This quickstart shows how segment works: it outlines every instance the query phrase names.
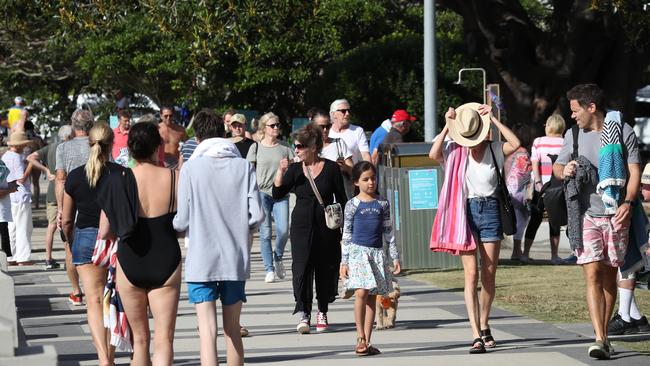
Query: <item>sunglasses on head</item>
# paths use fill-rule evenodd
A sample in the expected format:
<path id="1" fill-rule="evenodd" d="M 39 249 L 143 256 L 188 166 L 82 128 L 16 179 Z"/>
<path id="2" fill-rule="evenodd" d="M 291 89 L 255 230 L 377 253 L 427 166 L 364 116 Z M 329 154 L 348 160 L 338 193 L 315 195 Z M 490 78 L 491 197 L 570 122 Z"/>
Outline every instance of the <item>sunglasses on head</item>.
<path id="1" fill-rule="evenodd" d="M 330 122 L 329 124 L 317 125 L 322 129 L 329 129 L 333 126 L 332 125 Z"/>
<path id="2" fill-rule="evenodd" d="M 351 109 L 347 108 L 348 109 L 337 109 L 337 111 L 342 113 L 343 114 L 349 114 L 351 113 Z"/>
<path id="3" fill-rule="evenodd" d="M 265 126 L 272 128 L 272 129 L 279 128 L 280 124 L 279 123 L 276 123 L 272 124 L 268 124 Z"/>
<path id="4" fill-rule="evenodd" d="M 297 143 L 296 144 L 295 142 L 294 147 L 299 150 L 307 148 L 308 146 L 303 144 Z"/>

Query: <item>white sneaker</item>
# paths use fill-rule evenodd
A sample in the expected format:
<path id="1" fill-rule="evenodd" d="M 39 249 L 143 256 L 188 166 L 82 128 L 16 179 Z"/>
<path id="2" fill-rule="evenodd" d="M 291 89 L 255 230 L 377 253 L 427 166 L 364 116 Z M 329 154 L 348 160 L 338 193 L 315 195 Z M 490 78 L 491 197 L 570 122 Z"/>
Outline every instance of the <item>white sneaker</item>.
<path id="1" fill-rule="evenodd" d="M 284 265 L 282 261 L 277 261 L 274 263 L 275 269 L 275 276 L 279 279 L 284 279 L 286 275 L 286 271 Z"/>
<path id="2" fill-rule="evenodd" d="M 299 334 L 309 334 L 310 332 L 310 317 L 306 316 L 302 316 L 300 321 L 297 326 L 296 329 Z"/>
<path id="3" fill-rule="evenodd" d="M 265 282 L 267 283 L 271 283 L 275 282 L 276 278 L 275 273 L 271 271 L 272 272 L 267 272 L 265 278 Z"/>

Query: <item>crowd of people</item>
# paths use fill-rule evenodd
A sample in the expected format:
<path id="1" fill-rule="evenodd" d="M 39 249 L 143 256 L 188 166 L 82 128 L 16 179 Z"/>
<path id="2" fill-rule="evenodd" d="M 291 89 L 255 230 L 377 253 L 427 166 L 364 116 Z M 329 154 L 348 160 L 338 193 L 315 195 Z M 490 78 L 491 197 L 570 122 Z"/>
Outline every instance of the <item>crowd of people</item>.
<path id="1" fill-rule="evenodd" d="M 381 351 L 371 343 L 377 298 L 391 292 L 402 265 L 393 232 L 389 200 L 378 194 L 377 166 L 381 144 L 401 143 L 416 118 L 405 110 L 397 110 L 367 139 L 363 128 L 350 123 L 351 105 L 345 98 L 332 101 L 328 112 L 315 107 L 308 112 L 309 124 L 291 134 L 292 147 L 282 140 L 279 116 L 269 111 L 261 116 L 253 133 L 246 131 L 247 117 L 230 108 L 220 116 L 210 109 L 199 109 L 186 128 L 174 122 L 174 107 L 161 107 L 159 119 L 147 114 L 134 123 L 127 108 L 118 109 L 118 126 L 112 129 L 85 110 L 74 111 L 68 125 L 59 128 L 59 142 L 39 147 L 30 138 L 23 98 L 16 98 L 16 108 L 10 112 L 8 147 L 0 164 L 0 238 L 11 265 L 30 265 L 32 222 L 30 176 L 37 170 L 48 178 L 45 269 L 61 267 L 51 254 L 57 227 L 65 246 L 65 268 L 71 285 L 70 303 L 87 306 L 88 323 L 100 365 L 112 365 L 115 349 L 132 351 L 132 365 L 151 365 L 149 315 L 153 316 L 153 364 L 172 365 L 173 343 L 182 276 L 197 314 L 201 365 L 217 365 L 217 336 L 216 301 L 221 300 L 228 365 L 242 365 L 244 358 L 243 338 L 249 331 L 239 323 L 250 275 L 253 233 L 258 230 L 266 283 L 284 280 L 290 267 L 298 334 L 328 331 L 328 308 L 338 298 L 340 280 L 346 297 L 355 296 L 356 356 L 380 355 Z M 571 113 L 578 126 L 565 134 L 565 121 L 558 113 L 550 116 L 545 125 L 545 136 L 531 139 L 525 126 L 508 127 L 495 117 L 490 106 L 472 102 L 446 111 L 444 128 L 433 142 L 429 155 L 445 172 L 428 249 L 459 256 L 464 276 L 464 295 L 472 336 L 469 354 L 479 354 L 498 345 L 490 330 L 490 312 L 496 289 L 496 274 L 504 231 L 513 236 L 512 260 L 530 264 L 530 250 L 546 210 L 549 217 L 551 264 L 568 264 L 558 253 L 561 226 L 565 225 L 576 263 L 582 266 L 587 287 L 587 302 L 596 340 L 587 351 L 592 358 L 608 359 L 613 351 L 608 335 L 650 330 L 634 299 L 634 276 L 648 252 L 647 218 L 640 206 L 639 192 L 650 199 L 650 167 L 642 178 L 636 137 L 619 112 L 605 110 L 603 92 L 594 84 L 583 84 L 568 90 Z M 285 258 L 285 245 L 291 240 L 291 264 Z M 612 318 L 617 290 L 620 295 L 619 311 Z M 289 194 L 295 195 L 295 206 L 290 213 Z M 187 249 L 183 261 L 179 237 Z M 557 208 L 565 208 L 563 223 Z"/>

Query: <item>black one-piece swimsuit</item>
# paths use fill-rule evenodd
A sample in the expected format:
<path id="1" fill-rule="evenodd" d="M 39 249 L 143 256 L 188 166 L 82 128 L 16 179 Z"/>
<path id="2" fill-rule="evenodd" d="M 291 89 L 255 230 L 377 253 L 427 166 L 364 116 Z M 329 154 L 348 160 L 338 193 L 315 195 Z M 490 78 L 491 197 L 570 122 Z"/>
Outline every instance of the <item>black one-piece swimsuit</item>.
<path id="1" fill-rule="evenodd" d="M 161 287 L 175 271 L 181 261 L 181 252 L 172 221 L 177 212 L 173 211 L 175 196 L 175 174 L 171 169 L 172 181 L 169 209 L 167 213 L 157 217 L 139 217 L 134 232 L 128 239 L 121 241 L 117 252 L 119 263 L 127 278 L 134 286 L 148 289 Z"/>

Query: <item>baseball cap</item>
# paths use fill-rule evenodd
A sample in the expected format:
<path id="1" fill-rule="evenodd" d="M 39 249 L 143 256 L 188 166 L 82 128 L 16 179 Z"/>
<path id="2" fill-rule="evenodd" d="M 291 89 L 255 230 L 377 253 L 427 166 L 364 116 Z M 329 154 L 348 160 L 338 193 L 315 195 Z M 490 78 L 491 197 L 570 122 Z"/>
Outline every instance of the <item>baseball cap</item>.
<path id="1" fill-rule="evenodd" d="M 396 122 L 409 121 L 414 121 L 416 120 L 415 116 L 409 115 L 409 114 L 406 110 L 400 109 L 401 110 L 396 110 L 393 114 L 391 118 L 391 122 L 396 123 Z"/>
<path id="2" fill-rule="evenodd" d="M 17 96 L 16 98 L 15 96 L 14 103 L 19 104 L 19 103 L 23 103 L 25 102 L 24 98 L 23 98 L 19 96 Z"/>
<path id="3" fill-rule="evenodd" d="M 241 124 L 246 125 L 246 117 L 242 114 L 235 114 L 231 116 L 230 123 L 236 122 Z"/>

